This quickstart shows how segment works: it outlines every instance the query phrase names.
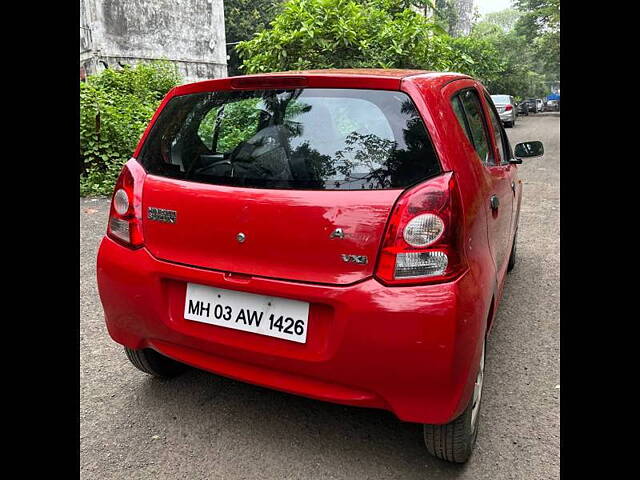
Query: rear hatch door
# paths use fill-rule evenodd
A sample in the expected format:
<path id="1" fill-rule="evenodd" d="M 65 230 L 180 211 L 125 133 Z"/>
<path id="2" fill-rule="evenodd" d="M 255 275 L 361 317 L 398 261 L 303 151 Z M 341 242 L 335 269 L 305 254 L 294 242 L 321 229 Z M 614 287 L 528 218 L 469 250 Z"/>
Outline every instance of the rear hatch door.
<path id="1" fill-rule="evenodd" d="M 274 88 L 262 90 L 208 91 L 177 96 L 167 102 L 151 129 L 138 158 L 147 172 L 143 193 L 143 228 L 145 245 L 154 256 L 167 261 L 228 272 L 299 281 L 341 285 L 356 282 L 372 275 L 385 227 L 395 201 L 405 188 L 441 173 L 441 167 L 421 117 L 409 95 L 401 91 L 345 88 Z M 175 222 L 166 222 L 172 215 L 149 215 L 150 208 L 175 211 Z"/>
<path id="2" fill-rule="evenodd" d="M 143 208 L 146 213 L 150 207 L 176 211 L 175 223 L 151 220 L 146 216 L 143 223 L 145 243 L 151 253 L 161 259 L 188 265 L 224 271 L 282 279 L 331 284 L 348 284 L 372 276 L 377 253 L 391 208 L 399 194 L 400 190 L 364 191 L 325 191 L 265 190 L 197 184 L 149 175 L 146 180 L 143 198 Z"/>

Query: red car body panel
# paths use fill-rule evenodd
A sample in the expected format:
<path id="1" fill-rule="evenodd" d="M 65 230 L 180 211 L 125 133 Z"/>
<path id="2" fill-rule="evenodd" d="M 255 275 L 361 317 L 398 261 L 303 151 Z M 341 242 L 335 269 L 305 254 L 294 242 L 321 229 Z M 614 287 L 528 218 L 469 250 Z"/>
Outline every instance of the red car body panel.
<path id="1" fill-rule="evenodd" d="M 179 212 L 180 218 L 176 224 L 144 222 L 145 245 L 155 257 L 185 264 L 225 271 L 273 278 L 330 284 L 348 284 L 370 277 L 376 262 L 370 262 L 365 266 L 335 261 L 344 253 L 363 255 L 375 260 L 391 208 L 402 190 L 373 190 L 358 192 L 339 190 L 322 191 L 257 189 L 210 185 L 158 177 L 149 174 L 145 183 L 150 186 L 144 190 L 143 205 L 159 205 Z M 329 238 L 336 225 L 344 225 L 345 238 L 341 241 Z M 240 244 L 234 240 L 237 232 L 247 232 L 246 242 Z"/>
<path id="2" fill-rule="evenodd" d="M 451 109 L 450 96 L 461 88 L 476 88 L 486 109 L 482 85 L 464 75 L 406 71 L 333 71 L 272 74 L 220 79 L 176 87 L 167 96 L 158 111 L 175 95 L 221 89 L 288 86 L 300 81 L 306 87 L 402 90 L 412 98 L 427 128 L 444 171 L 453 171 L 461 195 L 463 214 L 460 219 L 468 268 L 457 279 L 443 283 L 386 287 L 374 276 L 375 262 L 357 267 L 329 262 L 339 252 L 327 235 L 337 226 L 353 224 L 351 249 L 375 260 L 389 214 L 402 190 L 348 191 L 265 190 L 200 184 L 146 175 L 142 195 L 143 208 L 155 203 L 179 211 L 181 226 L 148 222 L 143 223 L 145 247 L 131 250 L 105 235 L 98 254 L 97 279 L 108 330 L 114 341 L 133 349 L 150 348 L 184 363 L 239 380 L 313 398 L 351 405 L 388 409 L 404 421 L 437 424 L 448 423 L 463 411 L 471 396 L 484 340 L 496 311 L 506 271 L 505 244 L 513 240 L 522 190 L 514 167 L 483 167 Z M 299 343 L 185 320 L 183 316 L 187 282 L 310 302 L 307 343 Z M 494 217 L 488 199 L 508 183 L 512 198 L 505 202 L 504 216 Z M 243 245 L 219 240 L 245 227 L 248 241 Z M 156 118 L 157 112 L 135 151 L 136 157 Z"/>

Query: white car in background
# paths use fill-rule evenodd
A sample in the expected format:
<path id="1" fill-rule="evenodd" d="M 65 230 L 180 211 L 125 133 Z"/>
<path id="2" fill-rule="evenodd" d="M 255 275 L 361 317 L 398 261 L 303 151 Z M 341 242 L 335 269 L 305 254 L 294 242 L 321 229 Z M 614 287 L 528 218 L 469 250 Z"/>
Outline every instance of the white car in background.
<path id="1" fill-rule="evenodd" d="M 515 126 L 517 114 L 515 101 L 513 96 L 507 95 L 491 95 L 491 98 L 505 127 L 511 127 Z"/>

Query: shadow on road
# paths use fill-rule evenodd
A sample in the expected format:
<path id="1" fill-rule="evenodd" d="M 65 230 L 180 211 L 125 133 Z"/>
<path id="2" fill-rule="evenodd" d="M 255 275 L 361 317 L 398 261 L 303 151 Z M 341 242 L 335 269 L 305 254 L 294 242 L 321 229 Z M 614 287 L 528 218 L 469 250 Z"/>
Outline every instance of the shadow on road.
<path id="1" fill-rule="evenodd" d="M 380 410 L 337 405 L 287 394 L 247 384 L 193 369 L 179 378 L 168 381 L 149 377 L 140 383 L 137 392 L 138 407 L 161 410 L 156 415 L 167 416 L 176 415 L 176 401 L 179 405 L 179 421 L 184 425 L 209 424 L 209 435 L 226 437 L 229 441 L 246 443 L 247 452 L 266 448 L 288 458 L 289 462 L 303 463 L 314 458 L 323 458 L 330 463 L 342 463 L 341 469 L 347 478 L 349 473 L 360 478 L 379 478 L 381 466 L 403 479 L 426 478 L 425 473 L 430 472 L 440 478 L 458 478 L 466 467 L 447 463 L 429 456 L 423 444 L 421 425 L 401 422 L 390 413 Z M 273 462 L 288 462 L 286 458 L 277 459 Z M 294 445 L 295 455 L 288 455 L 292 450 Z"/>
<path id="2" fill-rule="evenodd" d="M 511 444 L 505 425 L 517 425 L 522 414 L 516 409 L 505 408 L 502 389 L 517 387 L 505 385 L 504 379 L 518 375 L 513 359 L 519 357 L 518 346 L 509 342 L 507 334 L 524 315 L 512 316 L 509 312 L 518 307 L 518 290 L 524 288 L 527 279 L 539 278 L 541 261 L 536 254 L 521 246 L 519 262 L 507 281 L 503 301 L 488 348 L 487 374 L 478 444 L 470 461 L 464 465 L 449 464 L 430 456 L 424 448 L 421 425 L 402 422 L 389 412 L 327 403 L 255 386 L 194 369 L 173 380 L 161 380 L 143 375 L 127 365 L 134 380 L 132 394 L 120 408 L 146 412 L 150 416 L 143 424 L 170 425 L 166 437 L 179 442 L 175 449 L 176 453 L 185 448 L 183 444 L 196 445 L 210 458 L 201 459 L 209 464 L 234 458 L 253 473 L 274 465 L 286 466 L 295 463 L 298 474 L 321 463 L 322 478 L 380 478 L 425 479 L 492 478 L 482 475 L 487 463 L 497 461 L 491 452 L 500 447 L 495 442 Z M 500 469 L 510 468 L 502 457 Z"/>

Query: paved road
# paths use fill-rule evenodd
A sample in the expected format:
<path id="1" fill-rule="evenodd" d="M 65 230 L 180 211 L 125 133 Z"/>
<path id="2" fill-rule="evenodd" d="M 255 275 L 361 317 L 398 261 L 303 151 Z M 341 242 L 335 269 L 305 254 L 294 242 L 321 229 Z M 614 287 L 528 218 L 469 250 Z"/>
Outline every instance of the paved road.
<path id="1" fill-rule="evenodd" d="M 194 370 L 177 379 L 163 382 L 146 376 L 131 367 L 121 349 L 107 335 L 95 282 L 95 254 L 105 227 L 108 202 L 104 199 L 81 199 L 81 478 L 86 479 L 446 479 L 556 479 L 559 473 L 559 114 L 540 114 L 522 118 L 508 133 L 512 142 L 539 139 L 545 141 L 546 155 L 541 159 L 525 160 L 520 171 L 525 186 L 519 232 L 519 262 L 507 282 L 505 294 L 487 350 L 485 386 L 476 451 L 466 466 L 452 466 L 428 456 L 423 446 L 420 426 L 400 422 L 384 411 L 333 405 L 259 388 Z"/>

